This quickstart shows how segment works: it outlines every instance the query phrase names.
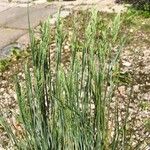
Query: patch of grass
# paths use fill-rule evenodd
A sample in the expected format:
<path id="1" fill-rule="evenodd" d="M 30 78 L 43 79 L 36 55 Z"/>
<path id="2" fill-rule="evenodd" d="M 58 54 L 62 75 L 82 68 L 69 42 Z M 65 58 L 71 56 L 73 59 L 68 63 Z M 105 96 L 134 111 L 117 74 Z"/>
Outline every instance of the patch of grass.
<path id="1" fill-rule="evenodd" d="M 130 9 L 128 9 L 128 11 L 123 13 L 122 16 L 122 33 L 124 33 L 128 35 L 127 43 L 125 44 L 129 45 L 133 44 L 133 41 L 137 43 L 139 45 L 143 43 L 144 42 L 146 43 L 144 44 L 149 44 L 149 28 L 150 18 L 145 18 L 144 16 L 140 15 L 139 15 L 135 12 L 134 12 Z M 141 36 L 144 36 L 142 39 Z M 140 36 L 139 37 L 139 38 L 136 37 Z M 130 50 L 133 51 L 133 50 L 134 49 Z M 146 39 L 145 37 L 146 35 Z"/>
<path id="2" fill-rule="evenodd" d="M 17 60 L 20 58 L 21 58 L 21 54 L 22 54 L 20 50 L 21 49 L 15 48 L 14 47 L 11 51 L 11 57 Z"/>
<path id="3" fill-rule="evenodd" d="M 131 11 L 132 10 L 128 9 L 127 12 L 123 13 L 123 15 L 122 15 L 124 19 L 123 20 L 124 25 L 128 26 L 135 25 L 134 21 L 136 14 Z"/>
<path id="4" fill-rule="evenodd" d="M 147 18 L 148 17 L 150 17 L 150 4 L 149 0 L 119 0 L 119 2 L 122 2 L 126 4 L 130 4 L 131 6 L 129 8 L 132 12 Z"/>
<path id="5" fill-rule="evenodd" d="M 131 7 L 130 9 L 131 13 L 137 16 L 141 16 L 145 18 L 150 18 L 150 12 L 148 11 L 141 10 L 137 10 Z"/>
<path id="6" fill-rule="evenodd" d="M 150 40 L 148 39 L 143 39 L 143 42 L 147 44 L 149 44 L 150 42 Z"/>
<path id="7" fill-rule="evenodd" d="M 150 13 L 148 12 L 138 11 L 134 9 L 131 7 L 129 7 L 127 11 L 128 12 L 123 13 L 124 23 L 126 26 L 132 26 L 136 27 L 141 26 L 145 27 L 144 26 L 149 24 Z"/>
<path id="8" fill-rule="evenodd" d="M 150 34 L 150 23 L 149 25 L 150 21 L 149 23 L 145 23 L 141 26 L 141 30 L 146 31 L 144 32 L 149 32 Z"/>
<path id="9" fill-rule="evenodd" d="M 150 119 L 149 119 L 145 121 L 144 125 L 146 129 L 147 132 L 150 132 Z"/>
<path id="10" fill-rule="evenodd" d="M 0 60 L 0 72 L 4 72 L 7 68 L 8 70 L 9 63 L 10 65 L 10 60 L 8 59 L 4 59 Z"/>
<path id="11" fill-rule="evenodd" d="M 144 110 L 150 110 L 150 106 L 149 102 L 141 101 L 140 105 L 140 109 L 141 108 Z"/>

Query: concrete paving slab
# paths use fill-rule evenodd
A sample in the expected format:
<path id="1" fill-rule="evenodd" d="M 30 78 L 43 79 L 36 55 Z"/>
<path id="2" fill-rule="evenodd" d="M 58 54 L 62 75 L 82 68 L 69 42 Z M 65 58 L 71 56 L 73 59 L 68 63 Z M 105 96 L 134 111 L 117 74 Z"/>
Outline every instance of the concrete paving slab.
<path id="1" fill-rule="evenodd" d="M 24 8 L 20 7 L 13 7 L 9 9 L 10 10 L 5 11 L 0 14 L 0 26 L 5 26 L 5 25 L 17 20 L 21 18 L 22 18 L 22 17 L 27 15 L 27 8 L 23 7 Z M 36 8 L 39 9 L 42 7 L 42 6 L 38 7 Z M 34 8 L 32 7 L 29 9 L 31 10 Z"/>
<path id="2" fill-rule="evenodd" d="M 25 34 L 19 38 L 16 42 L 17 43 L 24 45 L 26 48 L 30 42 L 29 35 L 29 33 L 27 33 Z"/>
<path id="3" fill-rule="evenodd" d="M 34 0 L 12 0 L 13 3 L 29 3 L 33 1 Z"/>
<path id="4" fill-rule="evenodd" d="M 54 5 L 50 5 L 42 8 L 32 8 L 31 7 L 29 16 L 30 18 L 30 24 L 32 28 L 33 28 L 39 25 L 40 22 L 45 20 L 46 19 L 50 16 L 54 14 L 58 11 L 58 8 Z M 25 14 L 25 15 L 15 21 L 11 23 L 9 23 L 5 26 L 12 28 L 28 29 L 28 27 L 29 27 L 27 14 Z"/>
<path id="5" fill-rule="evenodd" d="M 1 6 L 0 4 L 0 12 L 4 11 L 10 8 L 9 6 L 4 7 L 6 6 Z"/>
<path id="6" fill-rule="evenodd" d="M 0 56 L 2 52 L 2 49 L 9 44 L 15 42 L 19 37 L 27 32 L 26 30 L 20 30 L 10 29 L 6 28 L 8 29 L 4 28 L 0 28 Z"/>
<path id="7" fill-rule="evenodd" d="M 0 16 L 0 26 L 11 28 L 26 29 L 28 29 L 29 25 L 28 24 L 28 19 L 27 8 L 23 8 L 17 7 L 16 8 L 12 8 L 10 9 L 6 12 L 2 12 Z M 30 23 L 32 28 L 36 27 L 39 23 L 41 21 L 45 20 L 48 16 L 52 15 L 58 11 L 58 7 L 55 5 L 50 5 L 43 4 L 39 5 L 31 6 L 29 9 Z"/>
<path id="8" fill-rule="evenodd" d="M 9 3 L 9 0 L 1 0 L 1 2 Z"/>
<path id="9" fill-rule="evenodd" d="M 20 17 L 27 13 L 27 9 L 26 8 L 22 8 L 16 7 L 14 8 L 10 8 L 9 10 L 5 11 L 0 14 L 0 26 L 6 27 L 4 26 L 8 23 L 10 23 L 16 20 L 17 19 L 22 18 Z"/>
<path id="10" fill-rule="evenodd" d="M 36 0 L 1 0 L 1 2 L 6 3 L 10 3 L 8 4 L 13 3 L 26 3 L 31 2 Z"/>
<path id="11" fill-rule="evenodd" d="M 15 3 L 9 3 L 1 2 L 0 0 L 0 6 L 9 7 L 15 7 L 19 5 Z"/>
<path id="12" fill-rule="evenodd" d="M 30 40 L 29 33 L 24 34 L 23 36 L 19 37 L 17 41 L 15 42 L 20 45 L 21 45 L 23 49 L 26 49 L 30 44 Z M 40 35 L 41 36 L 39 32 L 35 31 L 34 32 L 34 36 L 36 39 L 40 39 Z"/>

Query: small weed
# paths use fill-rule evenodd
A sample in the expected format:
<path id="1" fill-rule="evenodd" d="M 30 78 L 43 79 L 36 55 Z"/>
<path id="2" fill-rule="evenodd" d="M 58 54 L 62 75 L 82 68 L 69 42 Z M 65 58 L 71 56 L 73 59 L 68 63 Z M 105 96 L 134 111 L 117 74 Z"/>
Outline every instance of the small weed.
<path id="1" fill-rule="evenodd" d="M 21 59 L 21 52 L 19 48 L 14 48 L 10 51 L 12 51 L 12 57 L 16 59 L 17 61 L 20 57 Z"/>
<path id="2" fill-rule="evenodd" d="M 119 82 L 123 84 L 130 84 L 132 81 L 132 77 L 130 73 L 124 72 L 126 73 L 119 73 Z"/>
<path id="3" fill-rule="evenodd" d="M 150 133 L 150 119 L 149 119 L 147 120 L 146 120 L 144 125 L 148 133 L 149 131 Z"/>
<path id="4" fill-rule="evenodd" d="M 141 101 L 140 105 L 139 103 L 140 106 L 138 106 L 144 110 L 147 110 L 148 109 L 149 111 L 150 107 L 150 103 L 148 102 Z"/>
<path id="5" fill-rule="evenodd" d="M 0 72 L 4 72 L 7 68 L 8 70 L 9 63 L 10 65 L 10 60 L 8 59 L 4 59 L 0 60 Z"/>
<path id="6" fill-rule="evenodd" d="M 142 30 L 146 32 L 150 32 L 150 24 L 146 23 L 144 24 L 142 24 L 141 29 Z"/>
<path id="7" fill-rule="evenodd" d="M 130 13 L 137 16 L 141 16 L 145 18 L 150 18 L 150 11 L 145 9 L 146 10 L 138 10 L 133 7 L 129 7 L 129 9 Z"/>
<path id="8" fill-rule="evenodd" d="M 17 48 L 13 48 L 11 51 L 11 53 L 10 57 L 3 59 L 0 60 L 0 72 L 4 72 L 5 71 L 14 63 L 16 63 L 16 61 L 19 61 L 21 59 L 26 59 L 24 58 L 29 57 L 30 53 L 31 52 L 27 50 L 29 49 L 23 51 L 19 51 L 21 50 Z"/>
<path id="9" fill-rule="evenodd" d="M 136 14 L 131 11 L 131 9 L 127 9 L 129 10 L 127 12 L 123 13 L 123 19 L 124 17 L 123 22 L 126 26 L 128 26 L 135 24 L 134 23 L 134 19 L 136 15 Z"/>

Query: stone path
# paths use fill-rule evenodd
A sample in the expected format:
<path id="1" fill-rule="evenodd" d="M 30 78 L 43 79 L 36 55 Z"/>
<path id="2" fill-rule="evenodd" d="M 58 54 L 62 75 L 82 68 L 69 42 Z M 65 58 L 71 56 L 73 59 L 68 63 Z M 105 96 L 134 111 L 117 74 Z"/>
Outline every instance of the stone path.
<path id="1" fill-rule="evenodd" d="M 72 10 L 81 9 L 87 9 L 87 8 L 95 6 L 98 10 L 103 11 L 111 12 L 115 8 L 117 12 L 118 11 L 122 10 L 122 5 L 121 7 L 115 4 L 113 0 L 80 0 L 64 2 L 62 1 L 58 2 L 58 1 L 48 3 L 46 0 L 1 0 L 0 3 L 0 59 L 5 58 L 9 55 L 10 50 L 14 43 L 15 43 L 16 46 L 16 43 L 20 45 L 27 45 L 29 41 L 28 38 L 28 11 L 27 7 L 29 4 L 30 23 L 32 28 L 34 28 L 38 26 L 40 22 L 45 20 L 48 16 L 52 16 L 52 18 L 51 22 L 54 23 L 56 19 L 56 13 L 57 13 L 60 6 L 63 6 L 62 13 L 62 17 L 65 17 L 70 14 Z M 10 1 L 12 2 L 7 2 Z"/>

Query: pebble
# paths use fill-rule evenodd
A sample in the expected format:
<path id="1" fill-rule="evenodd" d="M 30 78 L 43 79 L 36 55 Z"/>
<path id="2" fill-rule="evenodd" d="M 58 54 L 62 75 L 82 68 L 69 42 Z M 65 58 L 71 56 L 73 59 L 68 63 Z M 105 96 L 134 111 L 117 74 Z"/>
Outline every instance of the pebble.
<path id="1" fill-rule="evenodd" d="M 130 67 L 131 65 L 131 63 L 126 61 L 122 61 L 124 62 L 122 64 L 127 67 Z"/>
<path id="2" fill-rule="evenodd" d="M 130 29 L 131 34 L 134 30 L 132 29 Z"/>
<path id="3" fill-rule="evenodd" d="M 0 93 L 4 92 L 6 90 L 4 88 L 0 88 Z"/>
<path id="4" fill-rule="evenodd" d="M 69 50 L 69 46 L 67 45 L 65 45 L 64 48 L 65 50 Z"/>
<path id="5" fill-rule="evenodd" d="M 138 85 L 134 85 L 133 88 L 134 92 L 139 92 L 139 83 Z"/>

